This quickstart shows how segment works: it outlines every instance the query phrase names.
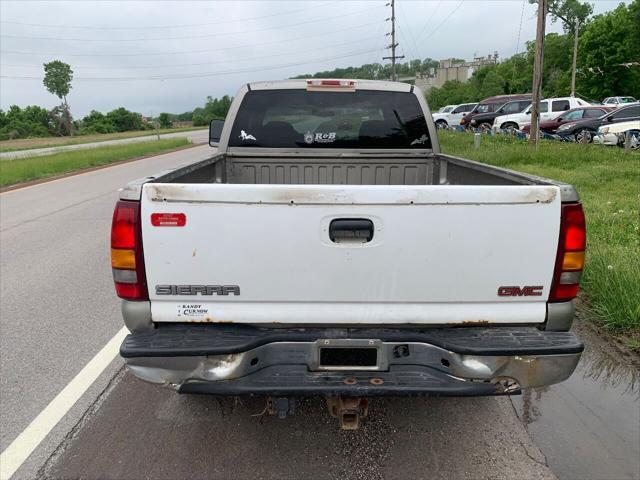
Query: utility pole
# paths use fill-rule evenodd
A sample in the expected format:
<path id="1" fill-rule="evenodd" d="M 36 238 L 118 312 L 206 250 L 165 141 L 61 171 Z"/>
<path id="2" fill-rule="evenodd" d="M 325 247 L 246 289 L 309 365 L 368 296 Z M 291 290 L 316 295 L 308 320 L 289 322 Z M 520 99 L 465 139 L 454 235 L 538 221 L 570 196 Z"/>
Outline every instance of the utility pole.
<path id="1" fill-rule="evenodd" d="M 536 38 L 536 44 L 534 64 L 532 94 L 531 122 L 530 137 L 530 143 L 537 146 L 539 142 L 539 120 L 543 66 L 545 30 L 547 7 L 547 0 L 538 0 L 538 10 Z"/>
<path id="2" fill-rule="evenodd" d="M 574 35 L 574 45 L 572 67 L 571 94 L 571 98 L 576 96 L 576 89 L 575 85 L 576 81 L 577 56 L 578 46 L 578 40 L 580 21 L 577 17 L 575 20 Z"/>
<path id="3" fill-rule="evenodd" d="M 391 56 L 387 57 L 383 57 L 383 60 L 390 59 L 392 68 L 392 81 L 397 81 L 396 66 L 396 59 L 403 59 L 405 56 L 396 56 L 396 47 L 400 44 L 396 42 L 395 35 L 395 0 L 391 0 L 391 2 L 386 4 L 386 6 L 391 6 L 391 17 L 386 20 L 391 22 L 391 32 L 386 34 L 387 36 L 391 35 L 391 44 L 386 48 L 391 50 Z"/>

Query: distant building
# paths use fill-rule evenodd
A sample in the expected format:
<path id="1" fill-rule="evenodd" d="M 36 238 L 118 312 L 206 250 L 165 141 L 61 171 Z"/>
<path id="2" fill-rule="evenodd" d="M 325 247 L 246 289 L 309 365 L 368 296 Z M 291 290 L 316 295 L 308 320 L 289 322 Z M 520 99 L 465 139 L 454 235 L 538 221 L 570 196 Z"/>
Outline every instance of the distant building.
<path id="1" fill-rule="evenodd" d="M 417 75 L 413 83 L 425 92 L 435 87 L 442 87 L 445 82 L 451 80 L 457 80 L 461 82 L 465 82 L 469 80 L 475 71 L 484 66 L 497 63 L 498 57 L 498 53 L 494 51 L 494 54 L 483 57 L 475 57 L 473 61 L 466 61 L 452 58 L 440 60 L 438 67 L 427 72 Z"/>

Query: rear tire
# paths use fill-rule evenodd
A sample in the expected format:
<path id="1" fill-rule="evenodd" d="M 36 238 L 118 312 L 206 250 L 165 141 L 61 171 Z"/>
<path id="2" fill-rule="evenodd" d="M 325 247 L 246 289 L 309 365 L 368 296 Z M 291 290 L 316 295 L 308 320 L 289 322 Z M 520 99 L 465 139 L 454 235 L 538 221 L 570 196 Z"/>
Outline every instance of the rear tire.
<path id="1" fill-rule="evenodd" d="M 587 129 L 581 129 L 575 133 L 574 137 L 577 143 L 582 143 L 584 138 L 586 137 L 586 143 L 591 143 L 593 138 L 593 132 Z"/>
<path id="2" fill-rule="evenodd" d="M 439 120 L 435 122 L 436 124 L 437 129 L 444 129 L 448 128 L 448 123 L 444 120 Z"/>
<path id="3" fill-rule="evenodd" d="M 516 131 L 519 130 L 518 126 L 519 125 L 513 122 L 507 122 L 501 125 L 501 127 L 502 130 L 512 131 Z"/>
<path id="4" fill-rule="evenodd" d="M 492 126 L 490 123 L 482 122 L 478 127 L 478 130 L 479 128 L 480 132 L 485 133 L 492 130 Z"/>

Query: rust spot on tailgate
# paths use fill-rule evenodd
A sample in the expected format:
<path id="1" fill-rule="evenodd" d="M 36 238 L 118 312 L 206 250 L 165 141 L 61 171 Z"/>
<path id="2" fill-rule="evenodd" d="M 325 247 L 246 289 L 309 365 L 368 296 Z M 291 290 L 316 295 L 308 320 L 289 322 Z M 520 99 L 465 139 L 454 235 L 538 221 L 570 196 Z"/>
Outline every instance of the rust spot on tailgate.
<path id="1" fill-rule="evenodd" d="M 546 187 L 542 188 L 535 188 L 528 192 L 524 199 L 525 201 L 533 203 L 542 203 L 546 204 L 551 203 L 555 200 L 558 190 L 558 187 Z"/>
<path id="2" fill-rule="evenodd" d="M 480 320 L 466 320 L 459 323 L 457 322 L 451 322 L 448 324 L 455 325 L 465 325 L 469 326 L 480 325 L 486 325 L 490 323 L 490 322 L 491 321 L 482 319 Z"/>

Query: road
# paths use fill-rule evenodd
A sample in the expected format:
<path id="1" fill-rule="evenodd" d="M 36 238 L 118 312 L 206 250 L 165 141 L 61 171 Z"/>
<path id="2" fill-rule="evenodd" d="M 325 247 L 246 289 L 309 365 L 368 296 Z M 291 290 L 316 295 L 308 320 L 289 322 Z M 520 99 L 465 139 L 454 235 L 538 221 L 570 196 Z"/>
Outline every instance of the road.
<path id="1" fill-rule="evenodd" d="M 118 302 L 113 290 L 109 257 L 109 240 L 112 211 L 120 188 L 132 179 L 139 178 L 170 167 L 204 158 L 212 153 L 209 146 L 200 146 L 4 193 L 0 198 L 0 362 L 0 450 L 4 450 L 16 437 L 122 326 Z M 34 454 L 20 474 L 22 478 L 32 478 L 37 470 L 91 404 L 121 366 L 118 359 L 107 370 Z"/>
<path id="2" fill-rule="evenodd" d="M 144 136 L 87 143 L 53 147 L 5 152 L 0 152 L 0 160 L 5 160 L 47 155 L 61 152 L 94 148 L 105 146 L 126 144 L 150 141 L 157 139 L 157 135 L 149 135 Z M 208 130 L 199 130 L 178 132 L 159 135 L 162 139 L 179 138 L 183 137 L 189 139 L 192 143 L 197 144 L 207 143 L 208 139 Z"/>
<path id="3" fill-rule="evenodd" d="M 179 395 L 138 380 L 124 370 L 122 361 L 114 352 L 97 378 L 64 415 L 12 477 L 18 479 L 115 478 L 351 478 L 552 479 L 556 477 L 507 398 L 401 399 L 376 399 L 372 404 L 370 417 L 359 432 L 342 432 L 328 415 L 321 400 L 304 400 L 293 416 L 283 420 L 259 415 L 264 406 L 256 400 L 220 401 L 212 397 Z M 0 427 L 0 446 L 3 454 L 51 402 L 122 328 L 118 301 L 113 291 L 109 259 L 109 234 L 112 209 L 120 187 L 132 180 L 170 167 L 206 158 L 212 152 L 208 146 L 200 146 L 0 194 Z"/>

